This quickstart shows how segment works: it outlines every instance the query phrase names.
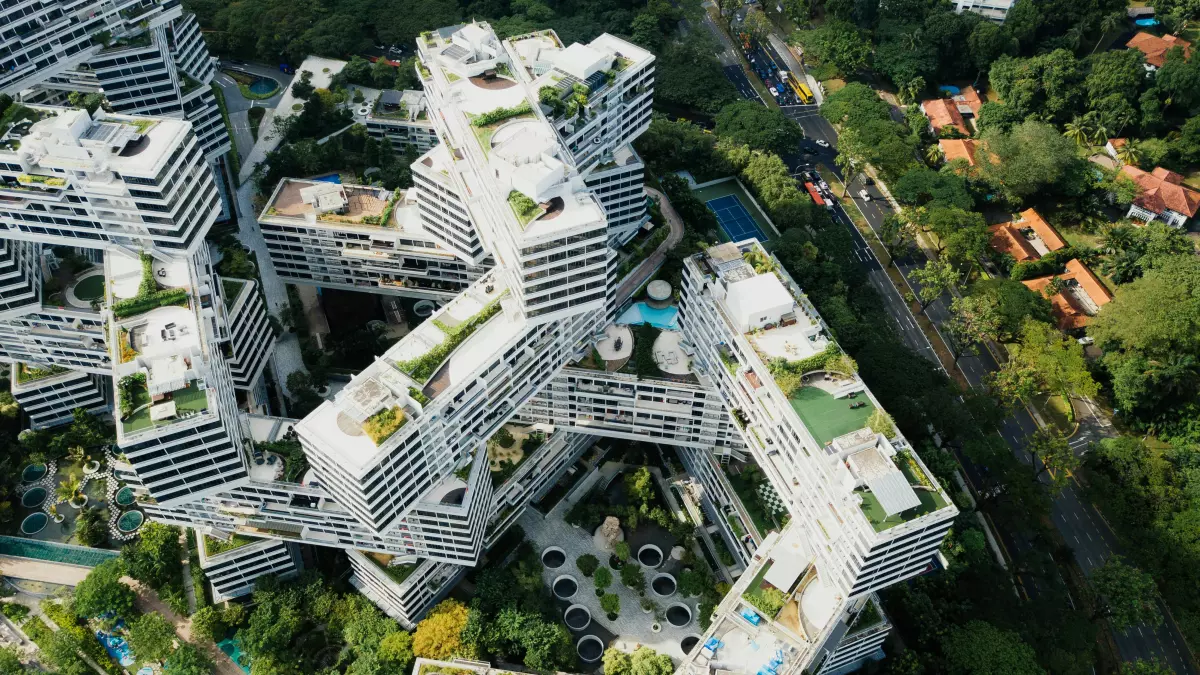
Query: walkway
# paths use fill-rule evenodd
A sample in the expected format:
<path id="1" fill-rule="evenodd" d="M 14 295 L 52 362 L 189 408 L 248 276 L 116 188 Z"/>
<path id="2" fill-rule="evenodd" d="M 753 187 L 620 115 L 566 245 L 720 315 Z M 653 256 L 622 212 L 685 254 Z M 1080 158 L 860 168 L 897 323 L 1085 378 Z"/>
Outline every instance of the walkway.
<path id="1" fill-rule="evenodd" d="M 618 308 L 640 288 L 652 278 L 665 259 L 666 253 L 679 244 L 684 234 L 684 223 L 667 198 L 662 192 L 647 186 L 644 190 L 656 200 L 670 229 L 670 234 L 633 272 L 626 276 L 614 295 L 615 304 Z"/>
<path id="2" fill-rule="evenodd" d="M 162 601 L 154 590 L 135 580 L 126 577 L 122 580 L 136 592 L 135 607 L 143 613 L 158 613 L 173 624 L 179 638 L 196 646 L 210 658 L 216 666 L 214 672 L 220 675 L 245 675 L 244 671 L 213 643 L 207 640 L 193 640 L 190 629 L 190 618 L 180 616 Z"/>
<path id="3" fill-rule="evenodd" d="M 90 567 L 7 556 L 0 556 L 0 575 L 19 579 L 72 586 L 78 585 L 91 571 Z"/>

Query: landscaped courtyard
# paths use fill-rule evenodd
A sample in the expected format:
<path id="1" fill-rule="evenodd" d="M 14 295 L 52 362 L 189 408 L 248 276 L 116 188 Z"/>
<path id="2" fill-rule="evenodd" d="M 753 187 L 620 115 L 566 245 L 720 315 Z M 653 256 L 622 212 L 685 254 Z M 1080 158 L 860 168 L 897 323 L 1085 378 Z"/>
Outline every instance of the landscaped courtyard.
<path id="1" fill-rule="evenodd" d="M 682 520 L 662 490 L 654 469 L 621 462 L 606 462 L 585 478 L 546 517 L 531 508 L 518 521 L 542 561 L 542 581 L 552 591 L 558 611 L 571 634 L 584 670 L 597 670 L 601 653 L 610 646 L 629 651 L 642 644 L 678 660 L 684 656 L 683 642 L 698 638 L 702 633 L 698 595 L 685 596 L 681 588 L 681 577 L 696 578 L 696 573 L 709 574 L 706 562 L 692 552 L 692 522 Z"/>

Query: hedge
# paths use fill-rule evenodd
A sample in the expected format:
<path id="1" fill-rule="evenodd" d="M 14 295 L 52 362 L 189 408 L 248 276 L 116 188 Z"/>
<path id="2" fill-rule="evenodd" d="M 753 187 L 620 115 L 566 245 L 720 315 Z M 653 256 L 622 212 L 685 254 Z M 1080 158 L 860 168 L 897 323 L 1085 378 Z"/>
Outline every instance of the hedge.
<path id="1" fill-rule="evenodd" d="M 432 321 L 448 338 L 422 356 L 405 361 L 396 361 L 395 366 L 423 385 L 432 375 L 435 368 L 439 365 L 464 341 L 479 327 L 499 311 L 501 298 L 497 298 L 489 303 L 474 316 L 455 327 L 451 327 L 436 319 Z"/>
<path id="2" fill-rule="evenodd" d="M 146 312 L 159 307 L 186 304 L 188 295 L 186 289 L 180 288 L 166 289 L 120 301 L 114 304 L 112 310 L 114 315 L 118 318 L 125 318 Z"/>
<path id="3" fill-rule="evenodd" d="M 520 104 L 511 108 L 500 107 L 485 113 L 480 114 L 471 120 L 472 126 L 481 127 L 491 125 L 507 119 L 521 115 L 532 113 L 532 107 L 528 101 L 525 101 Z"/>

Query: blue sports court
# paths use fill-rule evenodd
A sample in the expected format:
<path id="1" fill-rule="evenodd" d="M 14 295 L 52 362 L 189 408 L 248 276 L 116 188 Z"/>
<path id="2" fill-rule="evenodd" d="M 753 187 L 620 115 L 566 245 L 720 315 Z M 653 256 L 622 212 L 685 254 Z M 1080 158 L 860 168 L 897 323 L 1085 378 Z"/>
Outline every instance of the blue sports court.
<path id="1" fill-rule="evenodd" d="M 764 242 L 768 239 L 736 195 L 730 194 L 706 202 L 706 206 L 715 214 L 722 229 L 729 237 L 731 241 L 736 242 L 751 238 Z"/>

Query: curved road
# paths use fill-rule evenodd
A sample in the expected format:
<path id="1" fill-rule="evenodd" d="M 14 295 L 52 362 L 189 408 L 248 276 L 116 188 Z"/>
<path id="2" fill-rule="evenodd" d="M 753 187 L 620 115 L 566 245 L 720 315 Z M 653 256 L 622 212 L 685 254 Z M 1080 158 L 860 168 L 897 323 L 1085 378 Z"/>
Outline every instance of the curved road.
<path id="1" fill-rule="evenodd" d="M 670 229 L 669 235 L 632 273 L 627 276 L 615 293 L 616 305 L 618 307 L 652 277 L 664 260 L 667 252 L 679 244 L 683 237 L 684 227 L 682 219 L 674 209 L 669 200 L 662 192 L 647 186 L 644 190 L 656 200 Z"/>

